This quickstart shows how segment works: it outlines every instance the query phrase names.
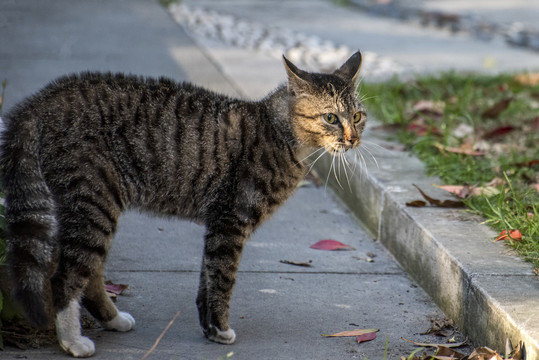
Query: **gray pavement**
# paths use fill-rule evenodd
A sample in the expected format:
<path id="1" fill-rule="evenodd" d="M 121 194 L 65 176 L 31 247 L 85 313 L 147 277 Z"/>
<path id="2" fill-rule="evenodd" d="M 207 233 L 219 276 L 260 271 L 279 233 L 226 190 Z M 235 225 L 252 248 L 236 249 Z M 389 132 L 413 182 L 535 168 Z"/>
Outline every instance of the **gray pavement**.
<path id="1" fill-rule="evenodd" d="M 424 287 L 437 304 L 470 334 L 475 344 L 499 347 L 506 335 L 515 340 L 525 339 L 532 359 L 537 358 L 539 284 L 532 274 L 531 265 L 523 263 L 501 244 L 491 244 L 492 232 L 460 211 L 428 212 L 402 207 L 404 202 L 416 197 L 411 182 L 428 186 L 437 179 L 426 179 L 420 163 L 404 154 L 372 149 L 380 167 L 370 164 L 351 180 L 351 192 L 332 186 L 353 212 L 335 197 L 330 187 L 302 187 L 249 241 L 244 254 L 232 302 L 231 323 L 238 335 L 237 343 L 229 347 L 205 341 L 198 326 L 195 299 L 201 255 L 203 228 L 193 223 L 160 219 L 136 213 L 124 214 L 109 260 L 107 276 L 112 281 L 131 285 L 126 295 L 119 297 L 118 306 L 138 319 L 135 331 L 128 333 L 107 332 L 100 329 L 85 330 L 96 342 L 98 359 L 139 359 L 148 350 L 177 311 L 182 311 L 149 359 L 218 359 L 233 351 L 232 359 L 382 359 L 386 336 L 389 340 L 389 360 L 408 354 L 415 348 L 399 338 L 440 342 L 431 336 L 419 335 L 430 327 L 430 319 L 444 316 L 417 283 Z M 236 47 L 195 36 L 195 43 L 158 3 L 150 0 L 113 1 L 95 0 L 85 2 L 28 0 L 23 2 L 3 0 L 0 17 L 0 79 L 8 78 L 5 110 L 58 75 L 81 70 L 108 70 L 188 80 L 228 94 L 259 98 L 285 79 L 281 63 L 274 53 Z M 394 59 L 414 71 L 434 71 L 450 68 L 486 71 L 513 70 L 538 67 L 538 55 L 526 50 L 511 48 L 500 42 L 482 43 L 464 35 L 454 36 L 441 32 L 427 32 L 418 26 L 369 16 L 325 1 L 293 2 L 245 0 L 210 1 L 184 1 L 189 5 L 204 6 L 259 23 L 300 31 Z M 354 338 L 326 339 L 321 334 L 357 328 L 380 328 L 377 340 L 357 345 Z M 56 359 L 65 357 L 57 346 L 23 352 L 9 347 L 0 356 L 6 358 Z M 356 252 L 326 252 L 309 249 L 309 244 L 329 237 L 356 247 Z M 284 264 L 279 260 L 312 261 L 312 268 L 302 268 Z M 378 133 L 369 130 L 365 139 L 377 143 L 383 142 Z M 412 274 L 414 281 L 404 272 L 394 257 Z M 366 262 L 367 253 L 376 254 L 373 262 Z"/>

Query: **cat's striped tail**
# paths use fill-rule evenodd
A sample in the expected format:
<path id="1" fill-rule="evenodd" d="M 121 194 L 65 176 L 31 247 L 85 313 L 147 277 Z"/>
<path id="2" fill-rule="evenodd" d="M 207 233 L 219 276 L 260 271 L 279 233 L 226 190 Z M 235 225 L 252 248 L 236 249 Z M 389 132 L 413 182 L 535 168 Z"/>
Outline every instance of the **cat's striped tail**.
<path id="1" fill-rule="evenodd" d="M 57 228 L 54 199 L 46 183 L 40 166 L 39 153 L 39 132 L 36 118 L 21 106 L 10 113 L 5 119 L 0 148 L 0 171 L 3 190 L 5 194 L 6 246 L 7 261 L 12 288 L 12 296 L 23 308 L 29 320 L 37 327 L 46 328 L 51 324 L 52 304 L 52 296 L 50 288 L 50 278 L 54 271 L 53 259 L 56 249 L 55 241 Z"/>

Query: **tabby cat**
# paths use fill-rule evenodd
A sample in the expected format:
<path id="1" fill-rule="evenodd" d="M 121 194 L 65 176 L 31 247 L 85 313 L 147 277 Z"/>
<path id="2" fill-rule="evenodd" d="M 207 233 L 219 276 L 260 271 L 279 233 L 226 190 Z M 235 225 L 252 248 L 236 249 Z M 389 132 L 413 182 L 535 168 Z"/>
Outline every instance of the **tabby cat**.
<path id="1" fill-rule="evenodd" d="M 104 291 L 104 264 L 120 213 L 130 208 L 199 221 L 207 225 L 197 302 L 202 331 L 208 339 L 225 344 L 234 343 L 236 334 L 228 325 L 229 303 L 243 246 L 251 233 L 290 196 L 306 172 L 305 157 L 317 148 L 340 154 L 359 145 L 366 118 L 365 110 L 355 92 L 362 56 L 358 51 L 332 74 L 309 73 L 301 70 L 284 58 L 288 81 L 260 101 L 244 101 L 223 96 L 195 86 L 166 79 L 151 79 L 108 73 L 85 73 L 60 78 L 18 105 L 7 115 L 0 158 L 2 182 L 6 196 L 7 252 L 14 297 L 23 307 L 30 321 L 39 328 L 50 327 L 54 318 L 60 344 L 65 351 L 76 357 L 91 356 L 95 351 L 93 342 L 80 334 L 80 303 L 106 328 L 121 331 L 131 330 L 136 322 L 127 312 L 119 312 Z"/>

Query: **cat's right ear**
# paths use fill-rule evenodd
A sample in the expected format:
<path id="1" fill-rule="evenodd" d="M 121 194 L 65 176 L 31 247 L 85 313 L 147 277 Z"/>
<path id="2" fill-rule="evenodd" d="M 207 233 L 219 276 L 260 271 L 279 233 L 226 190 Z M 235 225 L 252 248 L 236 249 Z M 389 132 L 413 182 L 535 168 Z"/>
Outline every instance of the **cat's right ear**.
<path id="1" fill-rule="evenodd" d="M 310 74 L 298 68 L 283 55 L 283 59 L 285 67 L 287 72 L 288 80 L 288 90 L 296 94 L 302 92 L 302 89 L 308 88 L 310 80 Z"/>

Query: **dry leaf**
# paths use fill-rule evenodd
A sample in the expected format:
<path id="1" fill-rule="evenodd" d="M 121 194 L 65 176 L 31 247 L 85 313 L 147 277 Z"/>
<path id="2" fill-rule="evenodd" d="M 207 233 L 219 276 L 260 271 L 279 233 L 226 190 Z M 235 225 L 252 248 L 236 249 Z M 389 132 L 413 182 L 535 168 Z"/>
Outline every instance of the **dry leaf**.
<path id="1" fill-rule="evenodd" d="M 359 345 L 362 342 L 370 341 L 376 339 L 376 332 L 369 332 L 371 333 L 367 333 L 357 336 L 356 340 Z"/>
<path id="2" fill-rule="evenodd" d="M 426 206 L 426 202 L 421 200 L 413 200 L 415 201 L 407 202 L 405 204 L 406 206 L 415 207 L 422 207 Z"/>
<path id="3" fill-rule="evenodd" d="M 354 329 L 356 330 L 344 331 L 329 335 L 322 334 L 322 336 L 327 337 L 346 337 L 357 336 L 361 336 L 366 334 L 375 333 L 379 331 L 379 329 Z"/>
<path id="4" fill-rule="evenodd" d="M 123 291 L 129 288 L 129 286 L 125 284 L 114 284 L 109 282 L 104 285 L 105 287 L 106 292 L 116 295 L 121 295 Z"/>
<path id="5" fill-rule="evenodd" d="M 523 74 L 519 74 L 514 76 L 514 80 L 515 80 L 521 84 L 527 86 L 534 86 L 539 84 L 539 73 L 527 73 Z"/>
<path id="6" fill-rule="evenodd" d="M 297 262 L 286 260 L 280 260 L 281 263 L 298 266 L 307 267 L 311 267 L 312 260 L 310 260 L 307 262 Z"/>
<path id="7" fill-rule="evenodd" d="M 418 112 L 434 114 L 435 115 L 443 115 L 443 112 L 445 108 L 446 103 L 442 101 L 420 100 L 418 102 L 413 105 L 413 110 Z"/>
<path id="8" fill-rule="evenodd" d="M 477 196 L 481 195 L 490 196 L 494 195 L 499 194 L 499 190 L 492 186 L 477 187 L 475 184 L 471 186 L 466 184 L 464 185 L 432 185 L 434 186 L 454 194 L 460 198 L 467 198 L 471 196 Z"/>
<path id="9" fill-rule="evenodd" d="M 490 139 L 503 136 L 511 132 L 516 129 L 514 126 L 509 125 L 505 125 L 496 128 L 488 132 L 481 137 L 484 139 Z"/>
<path id="10" fill-rule="evenodd" d="M 469 146 L 465 144 L 458 148 L 445 146 L 439 143 L 433 143 L 432 145 L 438 149 L 439 149 L 441 153 L 449 152 L 473 156 L 481 156 L 485 155 L 485 151 L 479 151 L 469 148 Z"/>
<path id="11" fill-rule="evenodd" d="M 455 348 L 460 347 L 466 344 L 465 340 L 464 342 L 448 344 L 440 344 L 422 343 L 409 340 L 403 337 L 400 338 L 403 340 L 409 342 L 417 346 L 424 347 L 440 347 Z"/>
<path id="12" fill-rule="evenodd" d="M 441 359 L 444 357 L 448 359 L 450 359 L 459 360 L 467 358 L 465 357 L 467 356 L 457 351 L 446 346 L 438 346 L 438 348 L 436 352 L 435 359 Z"/>
<path id="13" fill-rule="evenodd" d="M 503 360 L 501 356 L 499 355 L 493 350 L 487 347 L 480 347 L 476 349 L 469 355 L 468 360 Z"/>
<path id="14" fill-rule="evenodd" d="M 335 240 L 329 239 L 324 239 L 326 240 L 321 240 L 318 242 L 310 246 L 310 248 L 321 250 L 327 250 L 331 251 L 338 250 L 354 250 L 356 249 L 351 246 L 347 245 Z"/>
<path id="15" fill-rule="evenodd" d="M 508 108 L 510 104 L 513 99 L 513 97 L 508 97 L 510 98 L 506 98 L 499 101 L 491 107 L 485 110 L 481 115 L 482 118 L 489 118 L 494 119 L 498 118 L 501 113 Z"/>
<path id="16" fill-rule="evenodd" d="M 522 239 L 522 235 L 519 230 L 513 229 L 514 230 L 509 230 L 509 233 L 507 230 L 503 230 L 499 235 L 494 241 L 508 240 L 521 241 Z"/>
<path id="17" fill-rule="evenodd" d="M 416 187 L 423 197 L 433 206 L 446 208 L 459 207 L 463 207 L 464 205 L 465 204 L 461 201 L 447 200 L 442 201 L 438 199 L 433 198 L 429 196 L 424 192 L 416 185 L 412 184 L 415 188 Z"/>

